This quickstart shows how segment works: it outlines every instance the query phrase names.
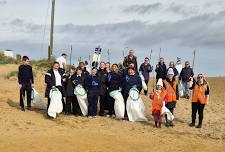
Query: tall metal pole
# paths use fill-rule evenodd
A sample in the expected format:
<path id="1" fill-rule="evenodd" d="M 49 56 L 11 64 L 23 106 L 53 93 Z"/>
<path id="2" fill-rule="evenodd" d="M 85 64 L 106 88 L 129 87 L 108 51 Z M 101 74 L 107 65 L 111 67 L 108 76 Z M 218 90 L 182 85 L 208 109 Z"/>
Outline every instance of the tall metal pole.
<path id="1" fill-rule="evenodd" d="M 53 45 L 54 37 L 54 26 L 55 12 L 55 0 L 52 0 L 52 5 L 51 20 L 51 24 L 50 39 L 49 54 L 49 61 L 53 56 L 53 47 L 54 43 Z"/>
<path id="2" fill-rule="evenodd" d="M 195 60 L 196 54 L 196 50 L 194 50 L 193 55 L 194 53 L 193 62 L 192 68 L 194 71 Z"/>

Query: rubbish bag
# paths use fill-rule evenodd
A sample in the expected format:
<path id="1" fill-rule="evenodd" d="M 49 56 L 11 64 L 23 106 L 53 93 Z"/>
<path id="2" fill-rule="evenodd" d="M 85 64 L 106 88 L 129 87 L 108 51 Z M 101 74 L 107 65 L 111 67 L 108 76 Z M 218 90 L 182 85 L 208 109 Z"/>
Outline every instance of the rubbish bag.
<path id="1" fill-rule="evenodd" d="M 147 121 L 147 119 L 144 114 L 145 108 L 145 106 L 140 96 L 138 89 L 134 88 L 131 88 L 129 92 L 129 96 L 127 100 L 127 103 L 126 107 L 129 120 L 130 121 L 132 122 L 137 121 Z"/>
<path id="2" fill-rule="evenodd" d="M 46 104 L 43 104 L 42 102 L 42 98 L 38 92 L 37 92 L 33 87 L 31 96 L 32 98 L 32 102 L 35 106 L 35 108 L 40 109 L 46 110 L 47 108 Z"/>
<path id="3" fill-rule="evenodd" d="M 170 112 L 168 108 L 167 109 L 164 103 L 161 111 L 161 115 L 167 115 L 167 119 L 170 121 L 173 121 L 174 117 L 172 113 Z"/>
<path id="4" fill-rule="evenodd" d="M 56 88 L 54 88 L 50 90 L 50 95 L 49 93 L 50 100 L 50 104 L 48 110 L 48 115 L 51 117 L 56 118 L 57 114 L 61 113 L 63 111 L 62 96 L 61 92 Z"/>
<path id="5" fill-rule="evenodd" d="M 139 76 L 141 77 L 142 83 L 142 87 L 146 92 L 148 90 L 147 85 L 146 85 L 144 77 L 142 73 L 140 72 Z"/>
<path id="6" fill-rule="evenodd" d="M 76 95 L 78 102 L 79 105 L 82 113 L 84 115 L 82 116 L 87 116 L 88 114 L 88 103 L 87 94 L 85 90 L 81 85 L 77 85 L 74 90 L 74 94 Z"/>
<path id="7" fill-rule="evenodd" d="M 125 110 L 125 106 L 123 97 L 120 90 L 113 90 L 115 91 L 111 91 L 109 94 L 114 100 L 115 98 L 114 108 L 115 114 L 117 119 L 122 119 L 124 118 Z"/>
<path id="8" fill-rule="evenodd" d="M 181 84 L 180 82 L 178 86 L 179 92 L 179 96 L 182 97 L 184 96 L 184 90 L 182 82 Z"/>

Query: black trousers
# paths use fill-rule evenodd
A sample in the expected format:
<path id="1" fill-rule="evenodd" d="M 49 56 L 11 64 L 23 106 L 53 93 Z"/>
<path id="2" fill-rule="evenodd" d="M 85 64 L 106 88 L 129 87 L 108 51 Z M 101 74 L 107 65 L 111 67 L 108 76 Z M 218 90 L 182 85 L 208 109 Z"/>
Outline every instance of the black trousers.
<path id="1" fill-rule="evenodd" d="M 69 114 L 73 113 L 75 115 L 80 115 L 81 111 L 77 100 L 76 96 L 68 96 L 70 97 L 66 97 L 66 99 L 65 112 Z"/>
<path id="2" fill-rule="evenodd" d="M 99 99 L 100 103 L 100 113 L 99 111 L 100 115 L 104 115 L 104 111 L 106 110 L 107 106 L 107 92 L 104 94 L 100 95 L 100 101 Z"/>
<path id="3" fill-rule="evenodd" d="M 171 113 L 174 114 L 174 109 L 176 106 L 176 102 L 168 102 L 170 103 L 166 103 L 165 107 L 166 105 L 166 109 L 167 107 Z M 167 115 L 165 115 L 166 123 L 167 121 Z"/>
<path id="4" fill-rule="evenodd" d="M 111 97 L 109 95 L 108 100 L 108 104 L 109 108 L 108 106 L 109 110 L 109 115 L 111 115 L 115 114 L 114 107 L 115 100 Z"/>
<path id="5" fill-rule="evenodd" d="M 205 104 L 201 104 L 199 101 L 195 103 L 192 103 L 192 123 L 195 123 L 196 118 L 196 114 L 198 111 L 199 117 L 199 125 L 202 125 L 203 117 L 203 115 Z"/>
<path id="6" fill-rule="evenodd" d="M 144 94 L 147 95 L 148 91 L 149 90 L 144 90 Z M 148 88 L 148 82 L 150 81 L 146 80 L 145 81 L 145 82 Z"/>
<path id="7" fill-rule="evenodd" d="M 30 83 L 26 83 L 28 84 L 22 84 L 22 86 L 20 90 L 20 105 L 23 109 L 24 107 L 25 94 L 27 97 L 27 107 L 31 107 L 31 96 L 32 88 Z"/>
<path id="8" fill-rule="evenodd" d="M 94 91 L 89 91 L 88 94 L 88 116 L 96 116 L 97 114 L 97 110 L 98 96 L 99 96 L 98 92 Z"/>
<path id="9" fill-rule="evenodd" d="M 129 96 L 129 93 L 124 93 L 123 95 L 125 107 L 125 113 L 124 117 L 128 117 L 127 112 L 126 103 L 127 105 L 127 100 Z"/>

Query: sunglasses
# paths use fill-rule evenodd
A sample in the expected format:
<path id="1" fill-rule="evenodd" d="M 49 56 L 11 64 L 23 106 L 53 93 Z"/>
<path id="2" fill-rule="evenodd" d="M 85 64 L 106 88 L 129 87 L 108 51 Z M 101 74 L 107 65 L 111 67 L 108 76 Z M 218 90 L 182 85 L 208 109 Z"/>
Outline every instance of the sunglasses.
<path id="1" fill-rule="evenodd" d="M 198 79 L 202 79 L 203 77 L 204 76 L 199 76 Z"/>

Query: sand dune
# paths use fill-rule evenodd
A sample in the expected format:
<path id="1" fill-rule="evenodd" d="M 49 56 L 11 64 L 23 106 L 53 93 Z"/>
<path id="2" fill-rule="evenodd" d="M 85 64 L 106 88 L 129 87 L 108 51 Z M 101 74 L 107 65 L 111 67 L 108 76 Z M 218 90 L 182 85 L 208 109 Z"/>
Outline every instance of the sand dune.
<path id="1" fill-rule="evenodd" d="M 225 91 L 225 78 L 208 78 L 211 89 L 211 96 L 209 105 L 205 108 L 205 116 L 203 128 L 199 129 L 187 127 L 191 119 L 191 105 L 189 101 L 183 99 L 179 101 L 175 113 L 175 128 L 167 128 L 157 129 L 153 128 L 153 123 L 149 108 L 150 102 L 149 98 L 142 96 L 147 106 L 146 114 L 150 122 L 142 123 L 132 123 L 125 121 L 120 121 L 107 118 L 98 117 L 97 119 L 91 120 L 87 118 L 61 115 L 55 120 L 50 120 L 46 118 L 46 112 L 41 110 L 34 109 L 31 111 L 21 112 L 19 109 L 19 92 L 18 85 L 15 78 L 5 79 L 4 76 L 17 69 L 18 65 L 0 65 L 0 80 L 1 84 L 0 93 L 0 152 L 11 152 L 32 151 L 37 152 L 54 151 L 67 152 L 71 151 L 84 152 L 128 152 L 144 152 L 155 151 L 160 152 L 171 151 L 196 152 L 225 151 L 225 101 L 223 89 Z M 44 80 L 41 71 L 37 71 L 35 81 L 35 88 L 44 96 Z"/>

